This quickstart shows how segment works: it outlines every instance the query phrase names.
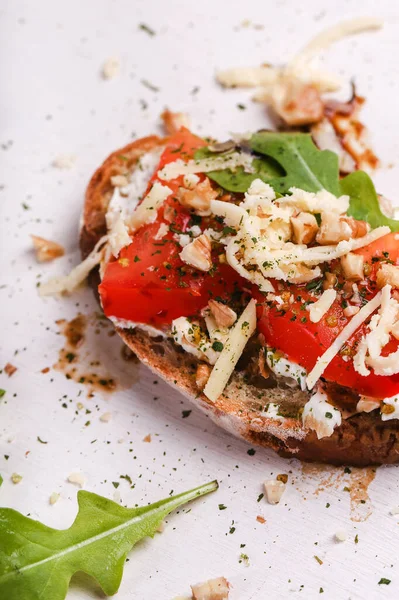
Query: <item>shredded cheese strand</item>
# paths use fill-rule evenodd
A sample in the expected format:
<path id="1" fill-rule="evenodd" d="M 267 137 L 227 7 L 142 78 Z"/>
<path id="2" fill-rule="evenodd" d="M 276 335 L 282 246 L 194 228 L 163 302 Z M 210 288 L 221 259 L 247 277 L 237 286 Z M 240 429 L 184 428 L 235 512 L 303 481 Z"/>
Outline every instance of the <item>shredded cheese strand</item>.
<path id="1" fill-rule="evenodd" d="M 327 49 L 334 43 L 348 36 L 369 31 L 373 31 L 381 29 L 383 25 L 383 20 L 373 17 L 361 17 L 343 21 L 329 28 L 324 30 L 314 37 L 294 58 L 289 64 L 291 66 L 306 63 L 311 60 L 323 50 Z"/>
<path id="2" fill-rule="evenodd" d="M 108 240 L 108 235 L 104 235 L 97 243 L 91 253 L 66 276 L 56 277 L 53 278 L 39 287 L 39 295 L 42 296 L 54 295 L 64 293 L 71 293 L 85 280 L 93 268 L 100 264 L 104 253 L 105 245 Z"/>
<path id="3" fill-rule="evenodd" d="M 214 366 L 204 390 L 204 395 L 214 403 L 222 393 L 225 388 L 232 373 L 249 339 L 256 328 L 256 300 L 252 299 L 248 304 L 232 329 L 221 353 Z"/>
<path id="4" fill-rule="evenodd" d="M 381 304 L 381 291 L 375 297 L 364 306 L 360 310 L 341 331 L 330 347 L 326 350 L 322 356 L 318 358 L 315 365 L 312 370 L 308 375 L 306 381 L 309 390 L 311 390 L 322 375 L 335 356 L 340 350 L 344 343 L 347 342 L 356 331 L 372 314 Z"/>

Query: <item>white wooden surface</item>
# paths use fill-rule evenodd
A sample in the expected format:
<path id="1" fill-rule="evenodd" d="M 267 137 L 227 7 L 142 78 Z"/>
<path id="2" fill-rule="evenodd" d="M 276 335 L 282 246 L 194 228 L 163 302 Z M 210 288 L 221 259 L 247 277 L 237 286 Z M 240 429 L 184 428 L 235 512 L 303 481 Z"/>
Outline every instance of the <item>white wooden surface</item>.
<path id="1" fill-rule="evenodd" d="M 116 337 L 94 336 L 86 343 L 90 361 L 99 354 L 103 366 L 131 386 L 106 397 L 87 398 L 87 389 L 52 370 L 46 375 L 39 371 L 54 364 L 64 341 L 54 321 L 60 318 L 72 319 L 79 311 L 90 315 L 98 309 L 88 289 L 68 299 L 42 301 L 36 294 L 37 279 L 66 271 L 78 261 L 77 228 L 85 186 L 92 172 L 109 152 L 132 139 L 158 130 L 158 115 L 164 106 L 190 112 L 196 131 L 220 136 L 268 125 L 262 108 L 251 103 L 248 91 L 221 91 L 212 79 L 216 67 L 283 62 L 317 30 L 344 17 L 370 14 L 386 17 L 385 31 L 344 41 L 331 52 L 327 63 L 348 78 L 354 75 L 360 92 L 369 97 L 364 116 L 371 128 L 375 145 L 385 167 L 377 174 L 378 189 L 395 199 L 399 166 L 395 164 L 398 151 L 399 121 L 397 116 L 399 11 L 394 1 L 351 0 L 299 2 L 234 1 L 72 0 L 65 2 L 15 0 L 0 3 L 0 30 L 2 86 L 0 97 L 0 184 L 1 188 L 0 283 L 1 328 L 0 367 L 9 361 L 19 368 L 12 378 L 0 373 L 0 386 L 8 391 L 0 404 L 0 472 L 4 477 L 0 501 L 58 528 L 68 527 L 76 512 L 76 487 L 65 481 L 70 472 L 81 470 L 86 476 L 85 488 L 113 498 L 113 481 L 118 481 L 123 504 L 147 503 L 217 477 L 221 490 L 170 518 L 165 533 L 139 545 L 130 557 L 118 596 L 121 600 L 168 599 L 189 593 L 189 584 L 223 574 L 232 582 L 231 599 L 300 598 L 321 598 L 397 598 L 399 594 L 398 519 L 388 513 L 399 501 L 398 469 L 381 467 L 369 488 L 370 501 L 358 506 L 342 488 L 354 486 L 354 477 L 340 469 L 321 472 L 259 449 L 254 456 L 247 455 L 248 445 L 226 435 L 195 409 L 185 420 L 181 412 L 190 408 L 187 402 L 140 366 L 127 376 Z M 29 236 L 32 232 L 64 243 L 68 256 L 50 265 L 39 266 L 32 255 Z M 257 501 L 263 479 L 289 472 L 288 489 L 279 507 Z M 121 58 L 121 74 L 110 82 L 100 78 L 101 65 L 110 55 Z M 99 593 L 83 579 L 73 582 L 69 599 L 97 598 Z M 76 166 L 68 172 L 52 168 L 52 159 L 63 153 L 76 154 Z M 349 540 L 340 544 L 334 541 L 334 532 L 345 529 Z M 60 502 L 50 507 L 48 498 L 53 491 L 61 492 Z M 161 89 L 158 94 L 150 91 L 141 82 L 144 78 Z M 155 37 L 139 29 L 142 22 L 156 31 Z M 9 478 L 15 471 L 24 477 L 17 486 Z M 134 490 L 119 475 L 129 474 L 135 484 Z M 389 586 L 378 586 L 381 576 L 393 580 Z M 109 423 L 99 421 L 105 411 L 113 414 Z M 239 560 L 242 551 L 249 556 L 249 567 Z M 258 514 L 266 519 L 265 525 L 255 521 Z M 147 433 L 152 435 L 151 443 L 142 442 Z M 237 110 L 238 102 L 246 104 L 247 110 Z M 252 24 L 245 28 L 241 24 L 245 18 Z M 76 410 L 79 400 L 85 409 Z"/>

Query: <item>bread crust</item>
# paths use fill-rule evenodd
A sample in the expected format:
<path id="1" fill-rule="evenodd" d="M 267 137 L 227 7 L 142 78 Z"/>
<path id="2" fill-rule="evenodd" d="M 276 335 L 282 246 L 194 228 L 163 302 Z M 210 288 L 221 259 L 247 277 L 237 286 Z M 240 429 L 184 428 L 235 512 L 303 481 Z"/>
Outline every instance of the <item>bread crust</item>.
<path id="1" fill-rule="evenodd" d="M 199 392 L 194 381 L 198 360 L 161 338 L 153 338 L 139 329 L 131 330 L 116 328 L 121 338 L 146 366 L 181 392 L 220 426 L 231 433 L 251 443 L 270 448 L 282 456 L 306 461 L 328 463 L 338 465 L 366 466 L 374 464 L 391 464 L 399 462 L 399 420 L 382 421 L 378 412 L 357 414 L 343 421 L 341 426 L 336 428 L 332 436 L 318 440 L 314 431 L 308 431 L 303 428 L 299 419 L 288 416 L 281 420 L 265 416 L 259 409 L 258 391 L 256 387 L 247 383 L 239 372 L 235 372 L 223 395 L 214 403 Z M 136 141 L 111 154 L 96 171 L 90 181 L 86 191 L 80 239 L 80 246 L 83 259 L 89 254 L 100 237 L 106 233 L 105 215 L 113 189 L 110 178 L 133 168 L 142 154 L 166 144 L 168 138 L 150 136 Z M 282 387 L 262 391 L 262 403 L 275 402 L 289 408 L 290 405 L 303 406 L 309 397 L 309 393 Z M 90 282 L 97 297 L 99 278 L 98 269 L 91 273 Z"/>

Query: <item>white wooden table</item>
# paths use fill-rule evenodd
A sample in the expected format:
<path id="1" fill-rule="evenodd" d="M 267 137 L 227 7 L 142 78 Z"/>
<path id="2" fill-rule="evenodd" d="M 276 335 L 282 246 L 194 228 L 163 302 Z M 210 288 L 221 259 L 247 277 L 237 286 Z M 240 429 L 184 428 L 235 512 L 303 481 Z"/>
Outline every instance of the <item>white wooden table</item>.
<path id="1" fill-rule="evenodd" d="M 329 55 L 328 65 L 349 79 L 354 75 L 360 92 L 369 98 L 364 114 L 383 165 L 376 178 L 379 189 L 389 197 L 397 198 L 399 121 L 397 111 L 399 10 L 393 1 L 349 0 L 298 2 L 228 1 L 95 0 L 60 2 L 15 0 L 0 5 L 1 72 L 0 203 L 0 298 L 1 314 L 0 367 L 9 361 L 19 369 L 11 378 L 0 373 L 0 387 L 7 391 L 0 403 L 0 472 L 5 480 L 0 491 L 0 504 L 16 508 L 55 527 L 68 527 L 76 512 L 76 486 L 65 481 L 71 472 L 82 471 L 86 488 L 112 498 L 116 491 L 124 504 L 146 503 L 217 478 L 221 489 L 215 494 L 170 517 L 164 534 L 140 544 L 131 555 L 118 596 L 121 600 L 166 599 L 189 594 L 189 584 L 224 574 L 232 584 L 231 599 L 319 598 L 344 599 L 399 597 L 398 520 L 389 510 L 399 503 L 398 470 L 391 467 L 361 473 L 304 466 L 260 449 L 251 457 L 248 446 L 223 432 L 195 409 L 184 419 L 182 413 L 190 404 L 143 368 L 120 359 L 121 343 L 104 330 L 95 334 L 96 302 L 87 288 L 69 299 L 39 299 L 35 283 L 54 274 L 65 272 L 78 261 L 77 232 L 84 188 L 92 172 L 110 151 L 133 139 L 159 130 L 158 115 L 165 106 L 190 112 L 196 131 L 225 138 L 229 133 L 268 126 L 263 108 L 250 102 L 250 91 L 222 91 L 212 80 L 216 67 L 283 62 L 318 30 L 344 17 L 371 14 L 386 17 L 385 31 L 340 42 Z M 87 340 L 81 353 L 86 361 L 100 360 L 100 373 L 112 373 L 121 384 L 117 392 L 87 397 L 87 387 L 66 379 L 64 374 L 51 368 L 65 342 L 56 320 L 73 318 L 80 312 L 88 316 Z M 67 248 L 66 257 L 43 267 L 37 264 L 31 250 L 30 233 L 57 240 Z M 289 473 L 288 487 L 281 504 L 274 507 L 259 499 L 262 481 L 281 473 Z M 72 599 L 96 598 L 99 592 L 84 578 L 75 580 L 68 597 Z M 121 60 L 121 73 L 107 82 L 99 76 L 103 62 L 113 55 Z M 61 154 L 77 155 L 73 169 L 64 172 L 50 165 Z M 340 544 L 333 539 L 336 530 L 346 530 L 348 540 Z M 370 483 L 362 497 L 355 491 L 359 483 Z M 53 491 L 62 495 L 52 507 L 48 500 Z M 10 479 L 14 472 L 24 476 L 17 486 Z M 381 577 L 392 580 L 390 585 L 377 585 Z M 153 36 L 138 26 L 142 23 L 154 30 Z M 112 413 L 109 423 L 99 420 L 107 412 Z M 249 564 L 239 560 L 241 552 L 249 556 Z M 130 475 L 134 489 L 120 475 Z M 259 514 L 267 520 L 263 525 L 255 519 Z M 160 89 L 152 92 L 143 80 Z M 151 443 L 142 441 L 150 433 Z"/>

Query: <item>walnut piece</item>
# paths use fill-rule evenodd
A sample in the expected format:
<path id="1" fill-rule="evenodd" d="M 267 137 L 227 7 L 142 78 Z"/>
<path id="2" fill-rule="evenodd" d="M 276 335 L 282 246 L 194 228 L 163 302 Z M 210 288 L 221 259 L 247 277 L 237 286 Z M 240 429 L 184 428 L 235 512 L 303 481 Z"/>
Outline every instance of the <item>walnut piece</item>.
<path id="1" fill-rule="evenodd" d="M 189 116 L 185 113 L 179 112 L 173 112 L 165 108 L 161 115 L 165 131 L 169 136 L 179 131 L 181 127 L 185 127 L 189 129 L 191 125 Z"/>
<path id="2" fill-rule="evenodd" d="M 291 223 L 293 231 L 293 239 L 296 244 L 304 244 L 308 245 L 313 241 L 318 231 L 318 226 L 317 221 L 314 215 L 310 213 L 302 212 L 297 216 L 291 218 Z"/>
<path id="3" fill-rule="evenodd" d="M 202 234 L 184 247 L 179 256 L 186 263 L 199 270 L 206 272 L 210 270 L 212 266 L 211 251 L 211 243 L 209 238 L 204 234 Z"/>
<path id="4" fill-rule="evenodd" d="M 192 592 L 193 600 L 226 600 L 229 595 L 229 582 L 223 577 L 219 577 L 208 581 L 191 586 Z"/>
<path id="5" fill-rule="evenodd" d="M 335 288 L 334 287 L 337 282 L 337 276 L 333 273 L 327 272 L 324 274 L 323 289 L 325 289 L 323 290 Z"/>
<path id="6" fill-rule="evenodd" d="M 43 238 L 35 235 L 31 235 L 35 252 L 36 253 L 36 257 L 39 262 L 47 262 L 64 255 L 65 253 L 64 247 L 57 243 Z"/>
<path id="7" fill-rule="evenodd" d="M 210 366 L 204 363 L 200 363 L 197 368 L 195 381 L 197 386 L 199 390 L 203 390 L 209 378 L 211 371 Z"/>
<path id="8" fill-rule="evenodd" d="M 387 263 L 382 263 L 377 273 L 377 286 L 381 289 L 387 284 L 391 285 L 395 289 L 399 289 L 399 266 L 392 265 Z"/>
<path id="9" fill-rule="evenodd" d="M 17 367 L 9 363 L 7 363 L 4 368 L 5 373 L 10 377 L 17 371 Z"/>
<path id="10" fill-rule="evenodd" d="M 181 205 L 193 211 L 200 216 L 207 216 L 211 215 L 210 206 L 211 201 L 217 198 L 218 194 L 212 187 L 208 178 L 206 179 L 194 187 L 190 187 L 190 189 L 182 187 L 178 189 L 177 198 Z"/>
<path id="11" fill-rule="evenodd" d="M 364 257 L 350 252 L 344 256 L 342 256 L 340 260 L 344 275 L 348 279 L 354 281 L 361 281 L 364 277 Z"/>
<path id="12" fill-rule="evenodd" d="M 288 125 L 293 126 L 303 125 L 315 123 L 322 120 L 324 113 L 324 106 L 318 90 L 312 85 L 306 84 L 296 81 L 288 81 L 281 84 L 280 93 L 273 95 L 272 102 L 272 106 L 277 113 Z"/>
<path id="13" fill-rule="evenodd" d="M 367 223 L 363 221 L 358 221 L 350 217 L 341 216 L 332 214 L 324 214 L 322 217 L 322 223 L 316 237 L 317 242 L 322 245 L 336 244 L 343 240 L 347 241 L 353 238 L 357 238 L 362 237 L 368 233 L 369 227 Z"/>
<path id="14" fill-rule="evenodd" d="M 213 316 L 218 327 L 223 328 L 229 328 L 234 324 L 237 319 L 237 315 L 234 310 L 222 303 L 215 300 L 209 300 L 208 305 L 212 315 Z"/>
<path id="15" fill-rule="evenodd" d="M 264 482 L 264 488 L 267 501 L 271 504 L 277 504 L 279 503 L 284 492 L 286 487 L 286 485 L 283 481 L 279 480 L 269 480 Z"/>

